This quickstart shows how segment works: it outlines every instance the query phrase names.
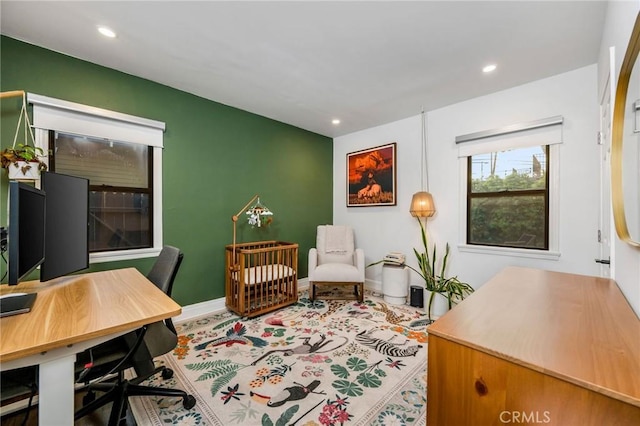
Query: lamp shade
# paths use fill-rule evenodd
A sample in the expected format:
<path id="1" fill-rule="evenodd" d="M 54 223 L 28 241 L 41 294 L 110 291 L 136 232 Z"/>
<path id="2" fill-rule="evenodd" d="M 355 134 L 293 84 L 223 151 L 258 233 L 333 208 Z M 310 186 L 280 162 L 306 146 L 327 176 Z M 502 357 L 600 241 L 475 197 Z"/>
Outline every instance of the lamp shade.
<path id="1" fill-rule="evenodd" d="M 415 217 L 432 217 L 435 213 L 435 208 L 432 196 L 429 192 L 423 191 L 413 194 L 410 210 L 411 215 Z"/>

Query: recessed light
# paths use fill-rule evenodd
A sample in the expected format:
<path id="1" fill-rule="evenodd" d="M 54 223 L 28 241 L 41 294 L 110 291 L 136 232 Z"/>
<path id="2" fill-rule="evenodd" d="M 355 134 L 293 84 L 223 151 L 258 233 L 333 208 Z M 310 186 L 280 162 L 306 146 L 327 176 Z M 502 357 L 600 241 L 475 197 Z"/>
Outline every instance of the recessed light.
<path id="1" fill-rule="evenodd" d="M 495 70 L 498 67 L 494 64 L 491 64 L 486 66 L 481 70 L 485 73 L 489 73 Z"/>
<path id="2" fill-rule="evenodd" d="M 110 38 L 114 38 L 116 37 L 116 33 L 112 30 L 109 28 L 105 26 L 98 26 L 98 31 L 103 35 L 106 37 Z"/>
<path id="3" fill-rule="evenodd" d="M 340 124 L 340 120 L 338 119 L 333 119 L 332 122 L 332 124 L 336 125 Z"/>

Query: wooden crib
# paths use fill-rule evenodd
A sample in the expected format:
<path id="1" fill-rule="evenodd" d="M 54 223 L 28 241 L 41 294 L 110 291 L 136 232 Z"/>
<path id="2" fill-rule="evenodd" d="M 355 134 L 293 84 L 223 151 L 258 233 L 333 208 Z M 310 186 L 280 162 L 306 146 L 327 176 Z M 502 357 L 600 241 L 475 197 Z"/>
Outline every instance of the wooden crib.
<path id="1" fill-rule="evenodd" d="M 228 309 L 242 316 L 252 317 L 284 307 L 297 302 L 298 298 L 297 277 L 298 255 L 298 244 L 279 241 L 262 241 L 258 242 L 242 243 L 235 245 L 235 255 L 233 245 L 225 246 L 226 260 L 225 286 L 226 304 Z"/>

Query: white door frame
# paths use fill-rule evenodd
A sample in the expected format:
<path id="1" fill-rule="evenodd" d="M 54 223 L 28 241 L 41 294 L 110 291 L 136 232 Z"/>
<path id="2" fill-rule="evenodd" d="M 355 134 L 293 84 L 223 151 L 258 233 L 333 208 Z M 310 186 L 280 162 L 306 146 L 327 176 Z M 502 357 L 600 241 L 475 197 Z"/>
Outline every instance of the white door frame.
<path id="1" fill-rule="evenodd" d="M 615 94 L 615 73 L 613 72 L 615 65 L 614 46 L 609 49 L 610 57 L 610 65 L 607 79 L 600 103 L 600 130 L 599 134 L 600 154 L 600 200 L 598 232 L 599 256 L 596 261 L 600 263 L 600 277 L 615 278 L 615 255 L 615 246 L 613 242 L 615 241 L 611 197 L 611 166 L 610 162 L 611 144 L 611 128 L 613 120 L 613 105 Z"/>

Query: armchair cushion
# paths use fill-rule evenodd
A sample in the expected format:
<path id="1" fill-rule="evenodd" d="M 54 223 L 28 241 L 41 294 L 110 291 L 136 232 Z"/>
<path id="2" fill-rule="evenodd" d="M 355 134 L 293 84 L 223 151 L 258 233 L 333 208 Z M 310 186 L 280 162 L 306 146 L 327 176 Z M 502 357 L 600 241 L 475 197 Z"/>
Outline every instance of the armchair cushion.
<path id="1" fill-rule="evenodd" d="M 340 263 L 336 263 L 332 264 L 323 264 L 318 266 L 313 273 L 313 281 L 320 282 L 360 282 L 360 274 L 356 266 Z"/>

